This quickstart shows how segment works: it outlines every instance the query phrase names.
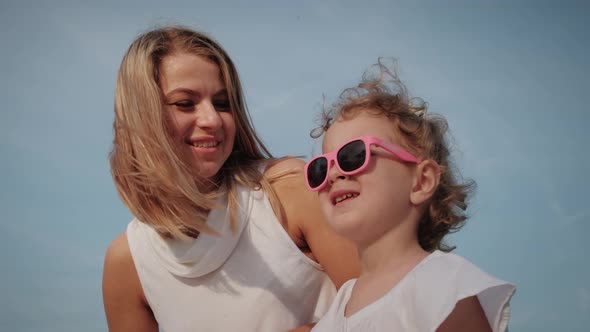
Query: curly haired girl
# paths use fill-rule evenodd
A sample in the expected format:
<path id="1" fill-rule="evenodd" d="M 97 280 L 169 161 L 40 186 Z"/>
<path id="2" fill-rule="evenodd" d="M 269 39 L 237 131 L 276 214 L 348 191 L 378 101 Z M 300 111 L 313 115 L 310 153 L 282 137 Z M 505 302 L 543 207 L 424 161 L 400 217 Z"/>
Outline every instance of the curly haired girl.
<path id="1" fill-rule="evenodd" d="M 427 114 L 425 103 L 419 99 L 410 99 L 398 77 L 380 61 L 365 74 L 358 87 L 345 90 L 335 104 L 324 112 L 320 134 L 325 133 L 322 147 L 324 154 L 312 159 L 305 167 L 308 189 L 318 192 L 322 210 L 333 230 L 356 243 L 361 262 L 360 278 L 350 280 L 341 287 L 331 307 L 312 331 L 505 331 L 509 317 L 509 301 L 516 287 L 482 271 L 462 257 L 449 253 L 453 248 L 443 243 L 444 236 L 460 229 L 466 219 L 467 199 L 475 184 L 471 181 L 461 182 L 450 162 L 450 152 L 446 140 L 447 122 L 443 117 Z"/>

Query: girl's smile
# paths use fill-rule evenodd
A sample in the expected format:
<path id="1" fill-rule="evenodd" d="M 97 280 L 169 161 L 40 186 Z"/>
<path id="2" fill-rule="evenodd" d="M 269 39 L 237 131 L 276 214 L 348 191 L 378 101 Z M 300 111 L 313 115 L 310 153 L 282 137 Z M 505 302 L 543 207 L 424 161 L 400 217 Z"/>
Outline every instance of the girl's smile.
<path id="1" fill-rule="evenodd" d="M 378 147 L 371 147 L 371 157 L 361 171 L 352 175 L 346 175 L 335 165 L 331 165 L 328 169 L 324 185 L 318 185 L 320 205 L 330 224 L 340 234 L 356 242 L 365 242 L 387 232 L 407 217 L 411 207 L 409 196 L 411 190 L 414 164 L 401 161 L 395 156 Z M 323 143 L 323 153 L 334 151 L 359 137 L 369 136 L 378 138 L 385 143 L 399 145 L 401 140 L 397 140 L 394 124 L 386 118 L 361 111 L 352 118 L 338 118 L 327 131 Z M 311 172 L 308 176 L 313 177 Z M 318 182 L 322 180 L 320 176 Z"/>

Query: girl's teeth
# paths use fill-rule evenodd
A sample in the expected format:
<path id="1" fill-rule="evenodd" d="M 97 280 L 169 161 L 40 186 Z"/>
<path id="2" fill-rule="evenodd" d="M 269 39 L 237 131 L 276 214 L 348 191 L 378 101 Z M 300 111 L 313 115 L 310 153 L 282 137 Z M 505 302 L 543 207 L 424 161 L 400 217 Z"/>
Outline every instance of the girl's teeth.
<path id="1" fill-rule="evenodd" d="M 335 203 L 339 203 L 349 198 L 358 196 L 358 194 L 349 193 L 338 197 L 335 199 Z"/>

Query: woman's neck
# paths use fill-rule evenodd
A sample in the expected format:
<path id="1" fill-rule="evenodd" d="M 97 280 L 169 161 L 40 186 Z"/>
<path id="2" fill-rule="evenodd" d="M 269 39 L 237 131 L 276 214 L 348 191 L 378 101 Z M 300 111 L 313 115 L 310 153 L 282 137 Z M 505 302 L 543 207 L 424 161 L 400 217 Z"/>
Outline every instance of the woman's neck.
<path id="1" fill-rule="evenodd" d="M 202 193 L 206 193 L 205 194 L 213 192 L 219 190 L 222 184 L 222 180 L 223 176 L 219 173 L 214 176 L 210 178 L 202 179 L 201 178 L 201 182 L 197 185 L 200 187 Z"/>

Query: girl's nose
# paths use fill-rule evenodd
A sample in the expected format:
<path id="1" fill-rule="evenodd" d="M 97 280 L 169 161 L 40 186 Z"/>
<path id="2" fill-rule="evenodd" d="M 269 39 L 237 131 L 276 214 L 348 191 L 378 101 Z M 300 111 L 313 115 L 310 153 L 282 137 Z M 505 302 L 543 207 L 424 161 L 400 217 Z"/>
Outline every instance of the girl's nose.
<path id="1" fill-rule="evenodd" d="M 342 174 L 336 165 L 334 160 L 331 160 L 328 166 L 328 183 L 331 187 L 335 181 L 338 180 L 342 180 L 347 178 L 347 176 Z"/>

